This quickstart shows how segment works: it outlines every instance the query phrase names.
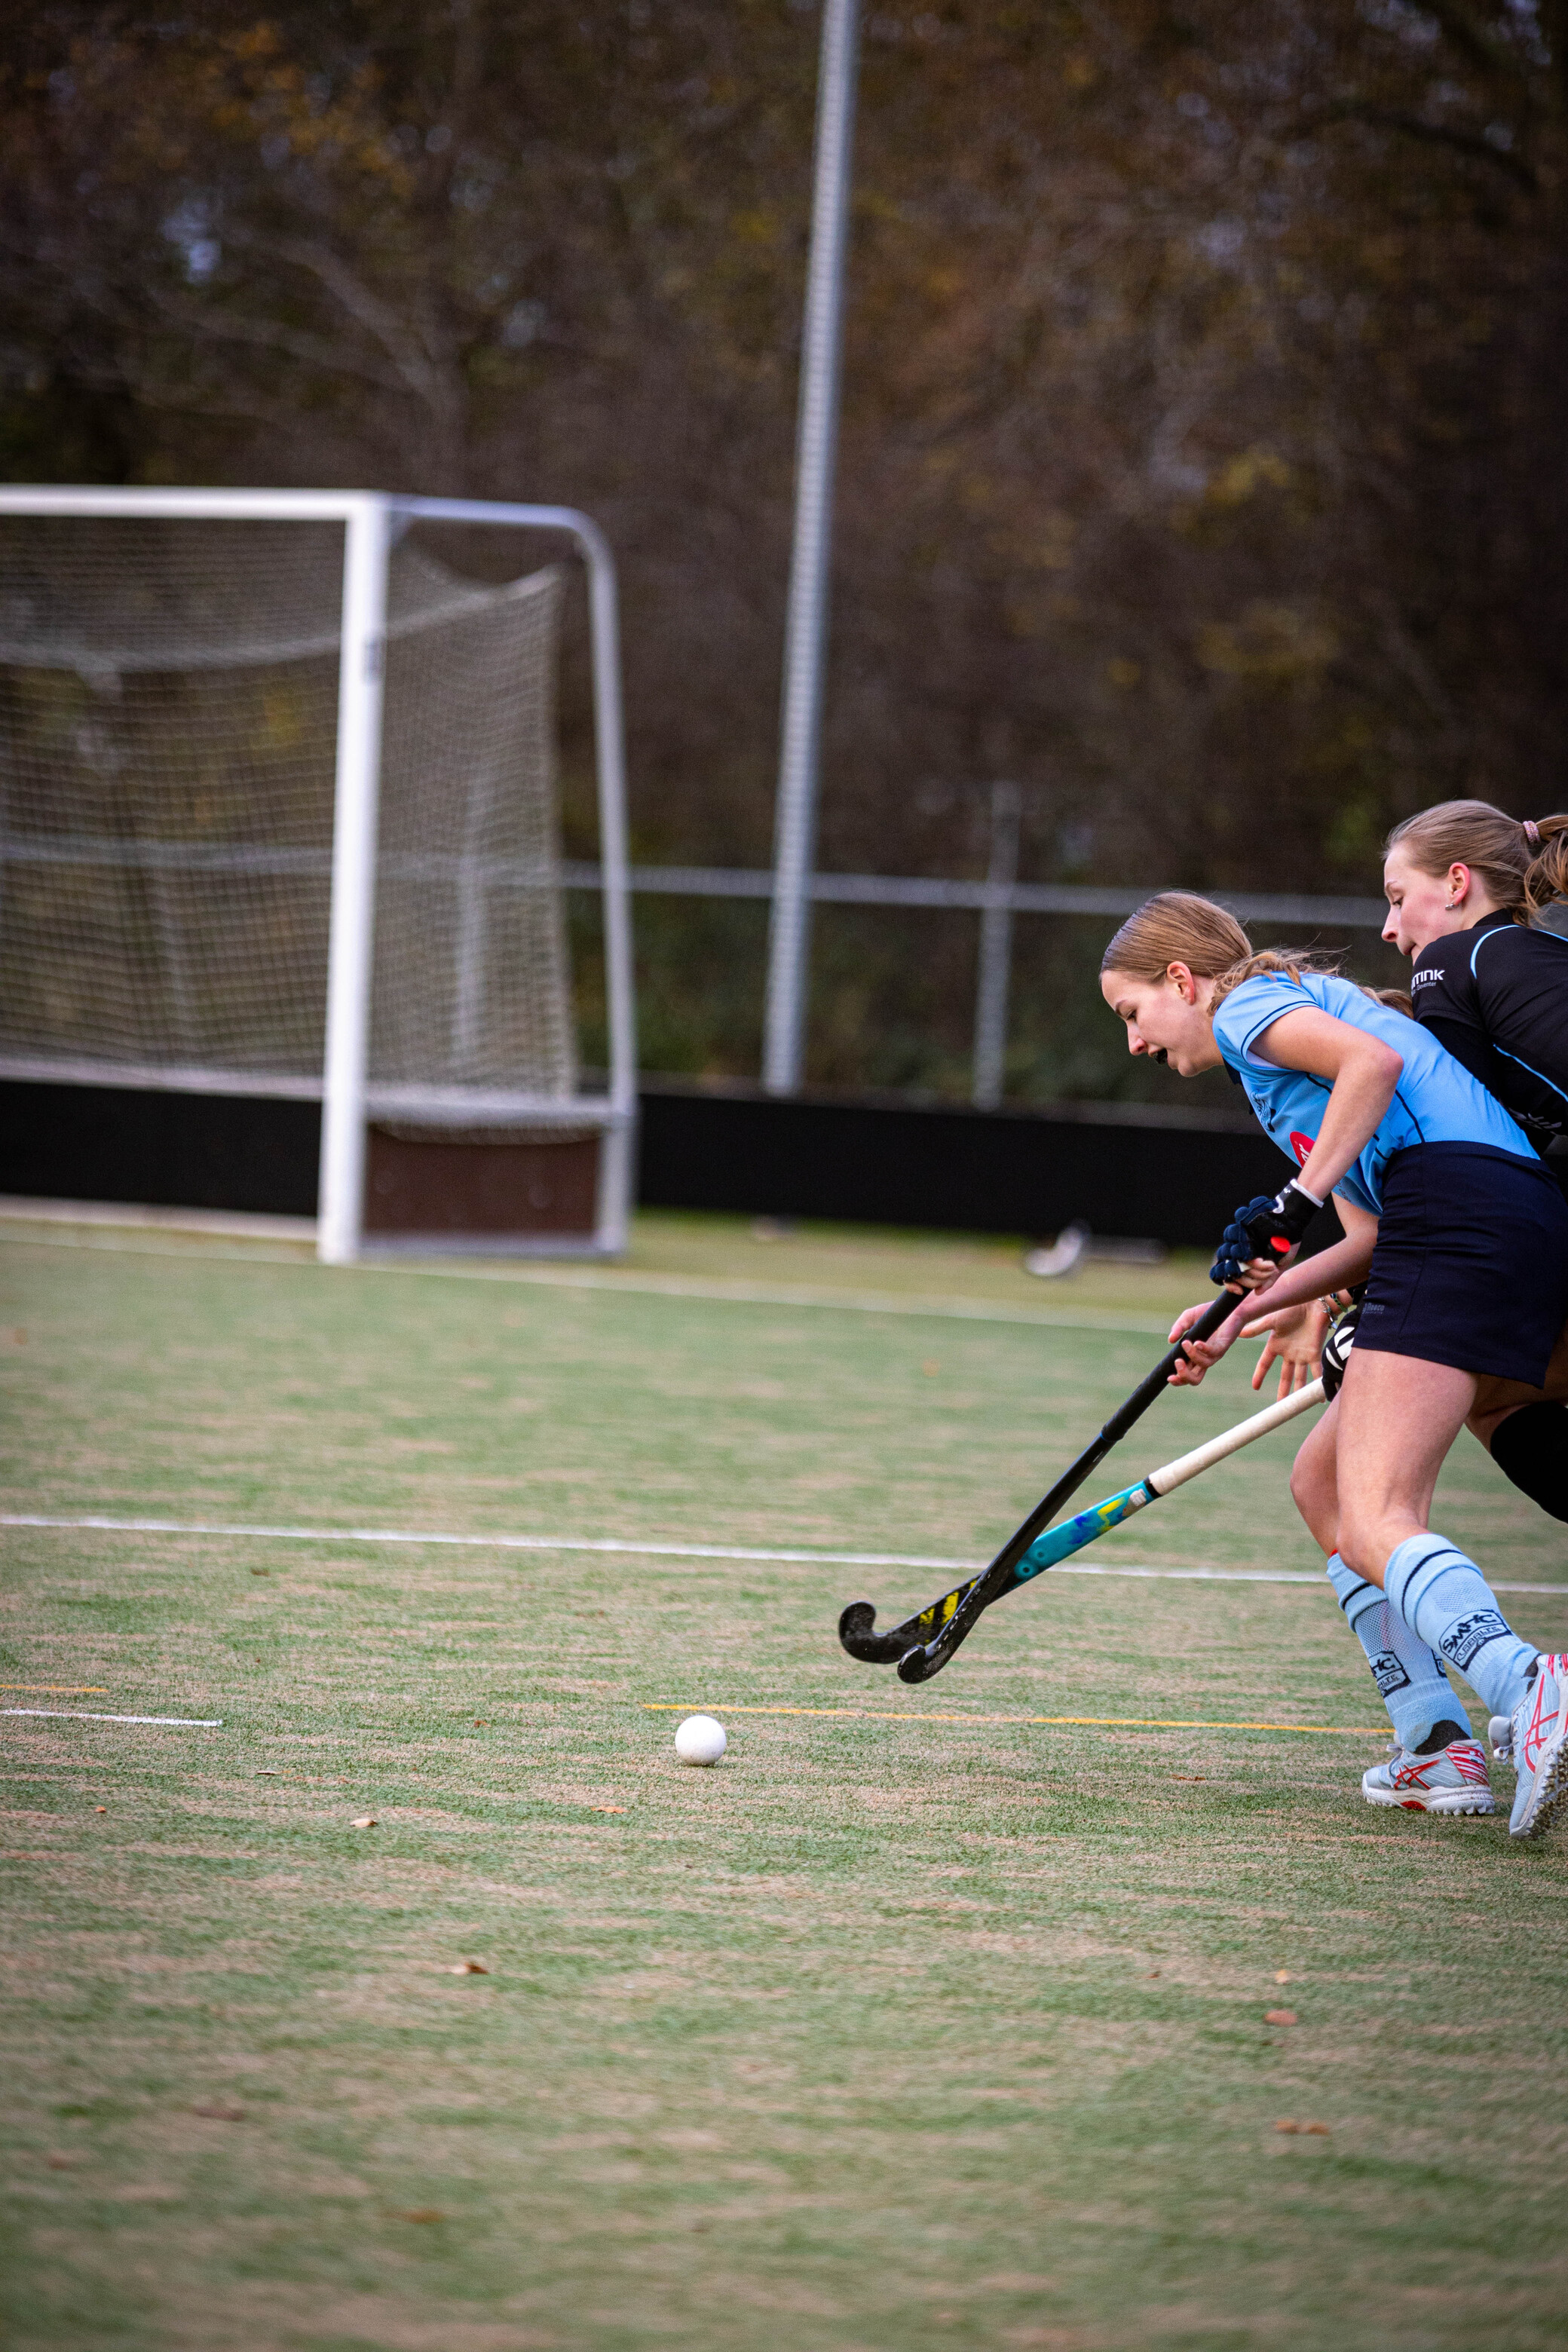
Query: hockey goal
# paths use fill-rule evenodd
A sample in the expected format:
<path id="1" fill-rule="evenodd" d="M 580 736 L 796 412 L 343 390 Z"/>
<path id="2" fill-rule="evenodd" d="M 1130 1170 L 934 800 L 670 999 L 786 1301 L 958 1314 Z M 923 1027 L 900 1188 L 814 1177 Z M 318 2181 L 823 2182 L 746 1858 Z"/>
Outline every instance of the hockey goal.
<path id="1" fill-rule="evenodd" d="M 365 1245 L 615 1252 L 625 1245 L 637 1108 L 616 582 L 603 534 L 574 509 L 357 494 L 0 488 L 0 1076 L 321 1100 L 318 1252 L 326 1262 L 352 1261 Z M 583 1089 L 561 864 L 554 700 L 563 572 L 556 566 L 479 583 L 452 568 L 434 531 L 454 525 L 567 536 L 586 563 L 592 636 L 609 1072 L 604 1092 Z"/>

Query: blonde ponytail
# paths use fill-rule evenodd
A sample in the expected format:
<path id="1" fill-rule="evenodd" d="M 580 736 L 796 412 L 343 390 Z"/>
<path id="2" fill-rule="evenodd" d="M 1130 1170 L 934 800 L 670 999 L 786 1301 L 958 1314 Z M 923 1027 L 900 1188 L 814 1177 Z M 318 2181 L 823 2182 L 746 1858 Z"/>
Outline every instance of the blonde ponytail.
<path id="1" fill-rule="evenodd" d="M 1341 958 L 1310 951 L 1295 955 L 1270 950 L 1258 951 L 1218 975 L 1210 1010 L 1218 1006 L 1229 993 L 1251 978 L 1265 973 L 1279 973 L 1299 983 L 1303 974 L 1339 975 L 1341 968 Z M 1369 996 L 1377 992 L 1359 983 L 1353 983 Z"/>
<path id="2" fill-rule="evenodd" d="M 1539 820 L 1530 828 L 1536 851 L 1524 877 L 1524 902 L 1529 920 L 1536 921 L 1550 905 L 1568 899 L 1568 815 L 1557 814 Z"/>

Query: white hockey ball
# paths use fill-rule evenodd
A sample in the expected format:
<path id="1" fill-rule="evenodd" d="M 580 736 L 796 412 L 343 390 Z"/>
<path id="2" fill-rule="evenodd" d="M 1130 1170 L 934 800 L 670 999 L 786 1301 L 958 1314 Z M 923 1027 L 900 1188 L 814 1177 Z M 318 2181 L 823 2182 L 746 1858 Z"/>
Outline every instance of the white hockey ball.
<path id="1" fill-rule="evenodd" d="M 702 1766 L 715 1765 L 726 1752 L 727 1738 L 722 1726 L 710 1716 L 697 1714 L 683 1719 L 676 1729 L 674 1743 L 677 1755 L 685 1763 Z"/>

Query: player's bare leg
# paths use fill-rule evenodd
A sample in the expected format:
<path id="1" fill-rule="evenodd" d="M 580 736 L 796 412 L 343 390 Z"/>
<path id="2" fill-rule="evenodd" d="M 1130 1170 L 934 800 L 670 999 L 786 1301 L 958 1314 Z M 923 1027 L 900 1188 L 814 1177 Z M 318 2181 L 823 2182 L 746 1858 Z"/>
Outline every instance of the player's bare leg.
<path id="1" fill-rule="evenodd" d="M 1337 1396 L 1298 1452 L 1290 1484 L 1296 1506 L 1326 1556 L 1326 1573 L 1349 1626 L 1358 1639 L 1392 1726 L 1391 1755 L 1363 1773 L 1361 1790 L 1367 1802 L 1441 1815 L 1487 1813 L 1494 1810 L 1484 1745 L 1474 1738 L 1448 1682 L 1440 1659 L 1405 1626 L 1379 1588 L 1346 1567 L 1338 1550 L 1338 1484 L 1339 1400 Z"/>
<path id="2" fill-rule="evenodd" d="M 1342 1557 L 1368 1580 L 1382 1587 L 1389 1556 L 1398 1545 L 1426 1530 L 1438 1472 L 1475 1402 L 1477 1377 L 1450 1366 L 1360 1347 L 1352 1349 L 1339 1399 L 1336 1467 L 1340 1506 L 1338 1529 Z"/>
<path id="3" fill-rule="evenodd" d="M 1477 1378 L 1452 1367 L 1365 1349 L 1352 1351 L 1342 1388 L 1336 1462 L 1341 1554 L 1353 1573 L 1383 1588 L 1391 1605 L 1413 1633 L 1471 1683 L 1500 1724 L 1494 1742 L 1512 1758 L 1519 1776 L 1510 1830 L 1520 1837 L 1538 1835 L 1568 1798 L 1568 1659 L 1542 1655 L 1513 1633 L 1480 1570 L 1459 1548 L 1427 1526 L 1431 1500 L 1441 1463 L 1475 1403 Z"/>
<path id="4" fill-rule="evenodd" d="M 1339 1549 L 1338 1517 L 1337 1454 L 1340 1403 L 1337 1396 L 1306 1437 L 1297 1454 L 1290 1477 L 1290 1493 L 1302 1517 L 1325 1556 Z"/>

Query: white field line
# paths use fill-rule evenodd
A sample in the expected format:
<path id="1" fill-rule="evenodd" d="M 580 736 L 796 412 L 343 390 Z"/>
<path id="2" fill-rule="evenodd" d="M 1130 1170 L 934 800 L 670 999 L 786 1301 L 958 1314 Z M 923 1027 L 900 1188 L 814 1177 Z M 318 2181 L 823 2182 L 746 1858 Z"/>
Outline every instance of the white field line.
<path id="1" fill-rule="evenodd" d="M 767 1287 L 737 1282 L 672 1276 L 625 1276 L 589 1269 L 473 1270 L 457 1265 L 391 1265 L 385 1270 L 425 1274 L 435 1277 L 500 1282 L 523 1281 L 544 1286 L 620 1292 L 715 1303 L 960 1320 L 1041 1328 L 1073 1328 L 1165 1338 L 1168 1325 L 1159 1319 L 1089 1307 L 1024 1311 L 966 1297 L 820 1290 L 805 1286 Z"/>
<path id="2" fill-rule="evenodd" d="M 65 1710 L 8 1707 L 0 1710 L 0 1716 L 42 1717 L 137 1725 L 150 1725 L 177 1727 L 222 1727 L 223 1718 L 181 1718 Z"/>
<path id="3" fill-rule="evenodd" d="M 315 1218 L 260 1213 L 207 1212 L 137 1203 L 76 1202 L 28 1196 L 0 1195 L 0 1223 L 31 1227 L 37 1225 L 84 1228 L 289 1244 L 314 1254 L 317 1229 Z"/>
<path id="4" fill-rule="evenodd" d="M 1164 1338 L 1167 1323 L 1154 1318 L 1089 1307 L 1024 1311 L 967 1298 L 763 1286 L 679 1276 L 626 1275 L 589 1268 L 525 1266 L 500 1267 L 383 1259 L 323 1270 L 333 1276 L 389 1275 L 675 1298 L 717 1304 L 840 1311 L 904 1318 L 951 1319 L 1026 1328 L 1082 1329 Z M 121 1229 L 85 1227 L 75 1233 L 35 1233 L 0 1209 L 0 1237 L 44 1247 L 110 1249 L 125 1254 L 292 1265 L 309 1272 L 320 1271 L 313 1259 L 265 1244 L 186 1248 L 172 1234 L 170 1244 L 121 1238 Z"/>
<path id="5" fill-rule="evenodd" d="M 929 1570 L 963 1578 L 975 1573 L 985 1562 L 933 1556 L 797 1549 L 773 1549 L 617 1538 L 353 1528 L 296 1527 L 244 1523 L 195 1523 L 158 1518 L 0 1513 L 0 1527 L 209 1537 L 260 1540 L 491 1549 L 520 1551 Z M 1098 1566 L 1065 1562 L 1051 1570 L 1050 1574 L 1173 1580 L 1240 1581 L 1305 1585 L 1327 1590 L 1324 1577 L 1310 1571 L 1263 1571 L 1143 1562 Z M 1568 1595 L 1568 1584 L 1494 1583 L 1494 1591 Z"/>

